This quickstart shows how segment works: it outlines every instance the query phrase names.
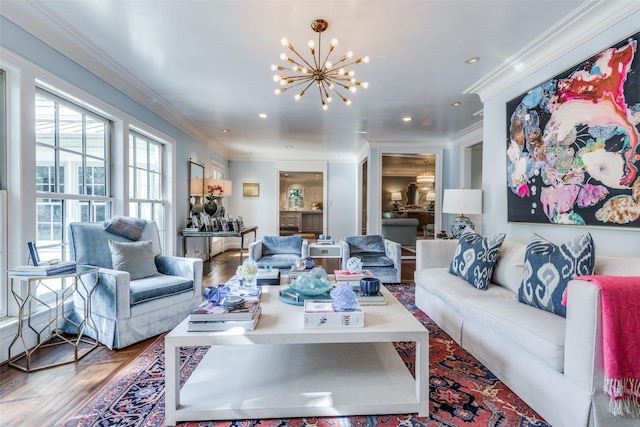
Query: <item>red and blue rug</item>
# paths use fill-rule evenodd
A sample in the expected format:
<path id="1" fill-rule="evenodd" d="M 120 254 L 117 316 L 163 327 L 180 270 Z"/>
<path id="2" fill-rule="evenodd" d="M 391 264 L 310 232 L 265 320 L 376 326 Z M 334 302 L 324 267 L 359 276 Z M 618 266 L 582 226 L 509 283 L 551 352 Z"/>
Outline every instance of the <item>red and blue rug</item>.
<path id="1" fill-rule="evenodd" d="M 386 285 L 394 295 L 430 332 L 429 400 L 430 406 L 430 418 L 420 418 L 416 414 L 336 417 L 192 422 L 178 425 L 188 427 L 307 427 L 411 427 L 420 426 L 433 427 L 440 426 L 471 427 L 549 427 L 538 415 L 471 355 L 461 348 L 428 317 L 414 305 L 414 286 L 410 284 Z M 161 336 L 125 369 L 100 391 L 90 398 L 76 414 L 65 423 L 64 427 L 99 426 L 164 426 L 164 336 Z M 182 348 L 180 361 L 181 365 L 181 384 L 187 379 L 207 351 L 207 347 Z M 395 343 L 398 352 L 413 373 L 414 343 Z"/>

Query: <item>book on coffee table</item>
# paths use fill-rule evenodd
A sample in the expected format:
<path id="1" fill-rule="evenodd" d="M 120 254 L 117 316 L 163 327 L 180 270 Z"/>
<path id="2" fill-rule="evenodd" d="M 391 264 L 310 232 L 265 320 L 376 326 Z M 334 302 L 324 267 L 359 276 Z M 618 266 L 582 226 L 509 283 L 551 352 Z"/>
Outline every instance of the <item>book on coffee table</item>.
<path id="1" fill-rule="evenodd" d="M 304 328 L 334 328 L 357 327 L 364 327 L 364 313 L 357 301 L 355 306 L 349 311 L 337 311 L 334 309 L 333 300 L 305 300 L 304 307 Z"/>
<path id="2" fill-rule="evenodd" d="M 272 268 L 271 271 L 267 271 L 264 269 L 259 269 L 256 277 L 258 285 L 280 285 L 280 272 L 278 268 Z"/>
<path id="3" fill-rule="evenodd" d="M 356 293 L 356 298 L 358 302 L 361 306 L 374 305 L 386 305 L 387 303 L 385 298 L 383 294 L 379 292 L 375 295 L 364 295 L 358 288 L 353 288 Z"/>
<path id="4" fill-rule="evenodd" d="M 216 321 L 239 320 L 252 320 L 256 312 L 260 307 L 260 302 L 258 298 L 254 300 L 246 300 L 243 308 L 235 310 L 230 310 L 221 305 L 216 304 L 205 300 L 190 313 L 190 320 L 203 320 Z"/>
<path id="5" fill-rule="evenodd" d="M 348 284 L 355 287 L 359 286 L 360 279 L 368 277 L 373 278 L 375 277 L 370 270 L 361 270 L 360 272 L 352 273 L 347 270 L 334 270 L 335 279 L 338 285 L 343 285 Z"/>
<path id="6" fill-rule="evenodd" d="M 235 328 L 241 328 L 245 330 L 254 330 L 259 320 L 261 312 L 261 308 L 259 306 L 254 315 L 253 319 L 249 320 L 189 320 L 187 326 L 187 331 L 192 332 L 223 331 Z"/>

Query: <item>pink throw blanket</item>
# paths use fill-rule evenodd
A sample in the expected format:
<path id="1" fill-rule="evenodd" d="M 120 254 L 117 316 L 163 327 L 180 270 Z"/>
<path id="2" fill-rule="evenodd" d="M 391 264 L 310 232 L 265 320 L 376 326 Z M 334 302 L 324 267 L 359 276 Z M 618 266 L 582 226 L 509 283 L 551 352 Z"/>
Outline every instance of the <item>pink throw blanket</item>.
<path id="1" fill-rule="evenodd" d="M 577 277 L 576 279 L 589 281 L 597 285 L 601 290 L 603 331 L 604 371 L 605 379 L 604 390 L 610 397 L 609 411 L 614 415 L 623 416 L 640 417 L 640 277 L 606 276 L 598 276 L 594 275 Z"/>

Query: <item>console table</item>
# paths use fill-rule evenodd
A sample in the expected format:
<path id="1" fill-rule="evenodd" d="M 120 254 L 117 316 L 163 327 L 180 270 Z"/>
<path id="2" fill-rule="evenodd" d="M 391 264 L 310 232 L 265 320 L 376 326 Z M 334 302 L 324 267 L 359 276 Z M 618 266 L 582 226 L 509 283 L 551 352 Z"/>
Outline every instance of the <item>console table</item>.
<path id="1" fill-rule="evenodd" d="M 257 236 L 257 226 L 250 226 L 248 227 L 244 227 L 237 231 L 182 231 L 178 234 L 183 237 L 183 256 L 187 256 L 187 238 L 192 237 L 206 238 L 213 237 L 237 237 L 241 239 L 240 248 L 240 263 L 242 263 L 244 246 L 244 237 L 246 234 L 253 233 L 254 241 L 255 243 Z"/>

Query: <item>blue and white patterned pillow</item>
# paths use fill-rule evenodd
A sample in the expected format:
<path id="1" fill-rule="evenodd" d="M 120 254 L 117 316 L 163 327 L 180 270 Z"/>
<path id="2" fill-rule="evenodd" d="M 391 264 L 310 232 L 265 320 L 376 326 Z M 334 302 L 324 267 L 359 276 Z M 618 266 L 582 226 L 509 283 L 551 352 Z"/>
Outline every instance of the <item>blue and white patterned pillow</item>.
<path id="1" fill-rule="evenodd" d="M 595 263 L 595 247 L 591 234 L 587 233 L 576 237 L 568 242 L 558 246 L 535 234 L 531 238 L 525 251 L 524 276 L 518 294 L 518 301 L 542 309 L 566 318 L 566 307 L 561 303 L 563 294 L 569 281 L 577 276 L 593 274 Z"/>
<path id="2" fill-rule="evenodd" d="M 505 238 L 505 233 L 496 234 L 491 236 L 482 236 L 471 229 L 467 227 L 461 235 L 452 260 L 449 267 L 449 272 L 458 276 L 465 280 L 480 290 L 486 290 L 490 281 L 500 248 Z"/>
<path id="3" fill-rule="evenodd" d="M 110 220 L 103 223 L 104 230 L 110 233 L 121 236 L 133 241 L 139 240 L 146 224 L 146 220 L 140 218 L 128 217 L 114 215 Z"/>

